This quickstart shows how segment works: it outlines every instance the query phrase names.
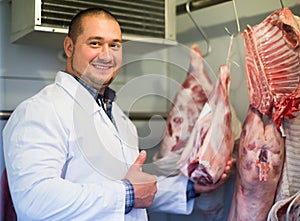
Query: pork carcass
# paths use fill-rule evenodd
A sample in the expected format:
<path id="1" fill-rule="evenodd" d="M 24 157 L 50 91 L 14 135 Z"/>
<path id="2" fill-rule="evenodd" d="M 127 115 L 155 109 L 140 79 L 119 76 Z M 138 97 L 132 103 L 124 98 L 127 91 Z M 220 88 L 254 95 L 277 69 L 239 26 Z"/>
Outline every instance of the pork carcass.
<path id="1" fill-rule="evenodd" d="M 220 67 L 218 79 L 214 88 L 209 97 L 208 103 L 210 110 L 202 119 L 200 115 L 196 125 L 190 137 L 191 137 L 188 144 L 183 151 L 181 159 L 178 163 L 181 167 L 182 172 L 199 184 L 204 185 L 210 185 L 216 183 L 220 178 L 224 171 L 227 162 L 231 157 L 234 145 L 234 138 L 231 126 L 232 123 L 231 118 L 231 110 L 229 100 L 229 91 L 230 81 L 229 70 L 225 64 Z"/>
<path id="2" fill-rule="evenodd" d="M 279 180 L 281 175 L 284 159 L 284 141 L 274 122 L 267 115 L 264 123 L 263 116 L 258 110 L 251 106 L 250 105 L 247 116 L 244 122 L 238 148 L 237 165 L 237 173 L 233 197 L 229 216 L 227 220 L 234 221 L 245 221 L 250 220 L 261 221 L 265 221 L 269 211 L 273 205 Z"/>
<path id="3" fill-rule="evenodd" d="M 250 103 L 254 108 L 258 109 L 261 113 L 272 117 L 273 121 L 275 121 L 279 130 L 283 117 L 294 117 L 293 112 L 298 111 L 300 102 L 300 89 L 299 85 L 300 77 L 300 61 L 299 57 L 300 29 L 298 24 L 291 11 L 287 8 L 284 9 L 276 11 L 269 15 L 264 21 L 257 25 L 253 26 L 248 26 L 242 33 L 244 40 L 245 49 L 247 81 L 250 98 Z"/>
<path id="4" fill-rule="evenodd" d="M 213 87 L 212 82 L 205 70 L 200 50 L 198 49 L 198 45 L 193 45 L 190 49 L 190 61 L 189 70 L 186 78 L 181 87 L 178 91 L 175 98 L 171 109 L 168 115 L 166 126 L 165 135 L 160 146 L 159 151 L 155 154 L 154 159 L 158 173 L 164 175 L 170 175 L 174 173 L 179 172 L 176 168 L 176 164 L 185 146 L 196 121 Z"/>

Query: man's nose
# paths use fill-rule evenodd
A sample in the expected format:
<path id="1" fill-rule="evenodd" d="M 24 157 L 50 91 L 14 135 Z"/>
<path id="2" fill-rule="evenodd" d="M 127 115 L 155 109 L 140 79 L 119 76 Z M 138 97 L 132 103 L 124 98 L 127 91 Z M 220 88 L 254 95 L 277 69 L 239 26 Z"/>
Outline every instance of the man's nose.
<path id="1" fill-rule="evenodd" d="M 99 57 L 103 59 L 107 59 L 111 58 L 111 54 L 109 45 L 107 44 L 103 44 L 100 48 Z"/>

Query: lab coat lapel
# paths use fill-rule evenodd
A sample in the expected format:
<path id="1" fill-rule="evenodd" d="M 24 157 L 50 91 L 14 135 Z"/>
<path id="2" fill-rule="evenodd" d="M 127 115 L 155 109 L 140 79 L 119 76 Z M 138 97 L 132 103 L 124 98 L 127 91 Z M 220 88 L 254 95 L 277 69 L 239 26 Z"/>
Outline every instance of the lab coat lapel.
<path id="1" fill-rule="evenodd" d="M 78 145 L 87 162 L 99 173 L 109 179 L 119 179 L 123 178 L 127 170 L 127 165 L 123 157 L 121 143 L 117 135 L 117 132 L 112 123 L 101 107 L 99 107 L 93 98 L 86 89 L 79 84 L 73 77 L 63 73 L 59 73 L 57 80 L 57 84 L 63 87 L 74 99 L 73 115 L 74 119 L 74 128 Z"/>
<path id="2" fill-rule="evenodd" d="M 128 164 L 132 164 L 135 160 L 138 154 L 138 138 L 136 128 L 132 122 L 130 120 L 119 107 L 114 101 L 113 105 L 112 112 L 115 123 L 117 130 L 118 135 L 121 139 L 123 144 L 121 148 L 124 148 L 124 153 Z"/>
<path id="3" fill-rule="evenodd" d="M 61 71 L 57 73 L 56 80 L 55 79 L 56 84 L 62 87 L 74 100 L 76 104 L 80 106 L 83 110 L 87 112 L 87 114 L 91 115 L 98 111 L 99 111 L 100 107 L 97 104 L 94 99 L 88 91 L 71 75 Z"/>

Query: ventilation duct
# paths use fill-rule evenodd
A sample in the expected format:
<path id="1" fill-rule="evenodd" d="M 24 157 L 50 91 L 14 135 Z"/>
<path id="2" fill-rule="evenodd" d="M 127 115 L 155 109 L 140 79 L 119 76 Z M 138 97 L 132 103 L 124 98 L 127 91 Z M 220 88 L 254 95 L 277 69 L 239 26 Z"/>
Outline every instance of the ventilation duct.
<path id="1" fill-rule="evenodd" d="M 48 46 L 61 48 L 63 39 L 67 33 L 68 26 L 73 16 L 78 12 L 84 9 L 92 7 L 101 7 L 107 9 L 113 13 L 119 21 L 123 31 L 123 40 L 133 40 L 157 43 L 165 43 L 174 44 L 176 40 L 176 32 L 175 28 L 176 5 L 174 0 L 86 0 L 12 0 L 12 25 L 11 42 L 16 43 L 24 43 L 48 45 Z"/>

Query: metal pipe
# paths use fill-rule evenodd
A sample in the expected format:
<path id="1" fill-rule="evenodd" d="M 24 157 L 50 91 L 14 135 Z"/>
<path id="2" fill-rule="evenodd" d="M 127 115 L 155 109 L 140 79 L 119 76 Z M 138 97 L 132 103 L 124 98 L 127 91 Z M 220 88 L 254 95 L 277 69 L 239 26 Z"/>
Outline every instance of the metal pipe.
<path id="1" fill-rule="evenodd" d="M 204 8 L 219 4 L 225 2 L 232 1 L 230 0 L 197 0 L 195 1 L 191 1 L 190 4 L 190 11 L 193 11 Z M 184 4 L 177 5 L 176 8 L 176 15 L 179 15 L 187 13 L 186 8 L 186 3 L 182 3 Z"/>
<path id="2" fill-rule="evenodd" d="M 166 120 L 167 118 L 167 114 L 166 112 L 158 113 L 151 113 L 141 112 L 143 113 L 137 112 L 129 112 L 131 113 L 127 113 L 128 117 L 133 120 L 142 121 L 151 120 L 149 119 L 155 120 L 159 120 L 163 119 Z M 11 115 L 13 111 L 14 110 L 0 110 L 0 120 L 8 120 Z"/>
<path id="3" fill-rule="evenodd" d="M 0 120 L 8 120 L 12 112 L 13 111 L 0 111 Z"/>
<path id="4" fill-rule="evenodd" d="M 143 112 L 145 113 L 133 112 L 129 112 L 131 113 L 127 113 L 127 115 L 131 120 L 136 121 L 141 121 L 158 120 L 162 120 L 162 119 L 166 120 L 167 118 L 168 113 L 163 112 L 161 113 L 149 113 Z"/>

